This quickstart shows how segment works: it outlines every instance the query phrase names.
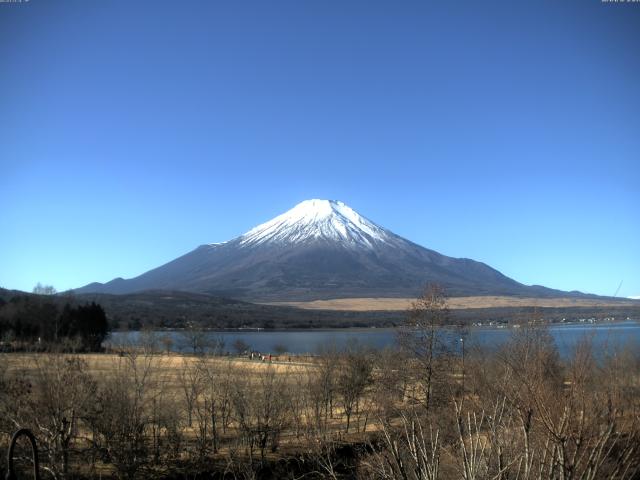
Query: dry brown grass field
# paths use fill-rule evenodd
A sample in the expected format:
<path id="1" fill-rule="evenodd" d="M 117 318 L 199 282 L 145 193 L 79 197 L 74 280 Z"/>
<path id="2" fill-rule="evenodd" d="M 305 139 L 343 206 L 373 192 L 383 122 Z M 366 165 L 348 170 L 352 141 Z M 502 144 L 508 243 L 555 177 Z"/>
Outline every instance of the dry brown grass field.
<path id="1" fill-rule="evenodd" d="M 152 358 L 155 364 L 156 373 L 169 380 L 175 380 L 175 376 L 186 367 L 195 365 L 202 362 L 220 367 L 229 368 L 242 374 L 270 369 L 280 373 L 288 372 L 292 373 L 315 367 L 311 357 L 303 357 L 291 356 L 291 362 L 288 361 L 288 356 L 279 357 L 274 356 L 272 362 L 253 361 L 243 357 L 229 357 L 203 356 L 166 353 L 156 353 L 149 357 L 139 355 L 137 361 L 142 361 L 143 358 Z M 94 375 L 102 375 L 112 371 L 114 366 L 122 361 L 123 357 L 115 353 L 84 353 L 82 354 L 58 354 L 64 358 L 80 357 L 86 362 L 87 372 Z M 5 364 L 8 372 L 20 371 L 26 374 L 36 368 L 38 361 L 42 357 L 42 353 L 0 353 L 0 361 Z"/>
<path id="2" fill-rule="evenodd" d="M 362 442 L 365 434 L 376 429 L 376 423 L 363 421 L 361 405 L 370 405 L 372 400 L 369 383 L 362 385 L 358 401 L 355 414 L 350 414 L 350 431 L 344 429 L 346 424 L 344 408 L 336 398 L 330 399 L 329 410 L 321 413 L 317 410 L 325 407 L 316 403 L 315 419 L 310 410 L 309 390 L 322 367 L 318 360 L 307 356 L 273 356 L 271 362 L 243 357 L 227 357 L 157 353 L 130 350 L 121 354 L 113 353 L 103 354 L 0 353 L 0 366 L 4 377 L 18 379 L 22 387 L 42 382 L 44 376 L 56 376 L 67 367 L 67 362 L 75 362 L 96 385 L 125 382 L 129 391 L 141 389 L 136 401 L 144 411 L 146 429 L 168 431 L 160 417 L 175 415 L 180 433 L 180 443 L 185 452 L 178 457 L 189 458 L 200 456 L 196 452 L 204 447 L 209 457 L 224 462 L 236 461 L 249 462 L 260 451 L 260 462 L 273 462 L 304 451 L 316 455 L 315 436 L 320 428 L 329 437 L 342 443 Z M 97 461 L 91 469 L 81 468 L 82 475 L 127 477 L 113 465 Z M 78 439 L 75 445 L 76 450 L 90 449 L 93 442 L 91 428 L 86 425 L 76 428 Z M 216 435 L 217 446 L 212 447 L 213 415 L 220 416 L 214 421 L 226 423 Z M 21 420 L 36 430 L 42 420 L 36 418 Z M 57 385 L 64 393 L 65 388 L 73 389 L 75 385 Z M 41 399 L 45 412 L 49 408 L 47 399 Z M 218 413 L 213 412 L 211 403 L 217 403 Z M 259 443 L 254 436 L 263 436 L 263 445 Z M 227 409 L 227 419 L 220 413 L 220 409 Z M 329 367 L 337 376 L 336 364 Z M 156 408 L 170 411 L 151 412 Z M 147 433 L 145 442 L 152 443 Z M 123 422 L 136 420 L 122 418 Z M 237 410 L 232 416 L 231 409 Z"/>
<path id="3" fill-rule="evenodd" d="M 462 309 L 516 307 L 536 307 L 540 308 L 551 307 L 596 307 L 619 306 L 636 306 L 640 305 L 638 301 L 621 299 L 617 300 L 609 299 L 605 300 L 581 298 L 536 298 L 497 296 L 471 296 L 467 297 L 451 297 L 447 299 L 447 305 L 451 310 Z M 338 299 L 292 302 L 271 302 L 270 305 L 292 306 L 307 309 L 330 310 L 363 311 L 406 311 L 415 300 L 411 298 L 343 298 Z"/>

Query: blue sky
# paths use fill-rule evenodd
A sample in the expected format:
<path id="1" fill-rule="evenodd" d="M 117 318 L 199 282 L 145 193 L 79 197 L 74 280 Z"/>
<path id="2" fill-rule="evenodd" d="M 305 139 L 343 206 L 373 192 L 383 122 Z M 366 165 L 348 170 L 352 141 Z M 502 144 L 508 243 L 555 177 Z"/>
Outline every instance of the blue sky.
<path id="1" fill-rule="evenodd" d="M 172 259 L 202 244 L 227 240 L 309 198 L 340 199 L 374 221 L 411 240 L 445 254 L 483 261 L 523 283 L 612 295 L 622 280 L 621 296 L 640 295 L 640 3 L 606 4 L 599 0 L 473 1 L 208 1 L 33 0 L 0 6 L 0 287 L 30 290 L 39 280 L 62 290 L 116 277 L 132 277 Z"/>

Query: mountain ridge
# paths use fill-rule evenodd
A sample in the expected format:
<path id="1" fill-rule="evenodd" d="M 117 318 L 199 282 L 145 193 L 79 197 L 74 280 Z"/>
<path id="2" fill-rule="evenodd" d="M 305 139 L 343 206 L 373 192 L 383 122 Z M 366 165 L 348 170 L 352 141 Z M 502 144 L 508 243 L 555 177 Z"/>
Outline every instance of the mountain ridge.
<path id="1" fill-rule="evenodd" d="M 526 286 L 483 263 L 471 259 L 449 257 L 405 239 L 364 217 L 341 201 L 312 199 L 300 203 L 289 210 L 229 241 L 213 244 L 204 244 L 167 263 L 131 279 L 116 278 L 106 283 L 92 283 L 75 291 L 79 293 L 105 293 L 120 294 L 151 290 L 179 290 L 225 296 L 253 301 L 319 300 L 333 298 L 366 297 L 416 297 L 426 282 L 439 283 L 453 296 L 484 295 L 539 296 L 582 296 L 587 294 L 559 291 L 540 286 Z"/>

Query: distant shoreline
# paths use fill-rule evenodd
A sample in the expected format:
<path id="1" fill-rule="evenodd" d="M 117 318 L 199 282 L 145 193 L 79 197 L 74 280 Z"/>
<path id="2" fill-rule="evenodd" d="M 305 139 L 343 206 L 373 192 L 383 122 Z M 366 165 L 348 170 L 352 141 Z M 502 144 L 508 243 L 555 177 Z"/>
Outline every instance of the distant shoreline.
<path id="1" fill-rule="evenodd" d="M 315 332 L 326 332 L 367 331 L 371 330 L 382 331 L 394 331 L 401 325 L 393 327 L 359 326 L 334 327 L 284 328 L 202 328 L 201 330 L 205 332 L 216 333 L 280 333 L 284 332 L 293 333 L 298 332 L 302 333 Z M 536 324 L 539 326 L 554 327 L 567 326 L 582 326 L 593 328 L 608 326 L 615 326 L 627 324 L 640 325 L 640 318 L 636 319 L 631 319 L 607 321 L 583 322 L 577 321 L 555 322 L 543 322 Z M 514 329 L 516 325 L 523 326 L 527 323 L 511 324 L 511 325 L 503 323 L 498 325 L 461 325 L 455 324 L 438 326 L 437 328 L 459 328 L 485 330 L 500 329 Z M 187 329 L 181 328 L 156 328 L 148 331 L 156 333 L 161 332 L 173 332 L 178 333 L 187 331 Z M 109 333 L 145 332 L 144 328 L 139 330 L 115 330 Z"/>

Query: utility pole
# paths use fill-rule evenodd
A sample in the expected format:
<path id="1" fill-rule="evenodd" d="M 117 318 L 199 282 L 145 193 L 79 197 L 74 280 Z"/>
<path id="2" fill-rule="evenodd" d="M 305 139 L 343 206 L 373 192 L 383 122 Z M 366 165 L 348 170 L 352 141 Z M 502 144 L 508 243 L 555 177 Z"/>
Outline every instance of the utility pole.
<path id="1" fill-rule="evenodd" d="M 623 281 L 622 279 L 613 296 L 613 297 L 617 297 L 618 294 L 623 283 Z"/>

